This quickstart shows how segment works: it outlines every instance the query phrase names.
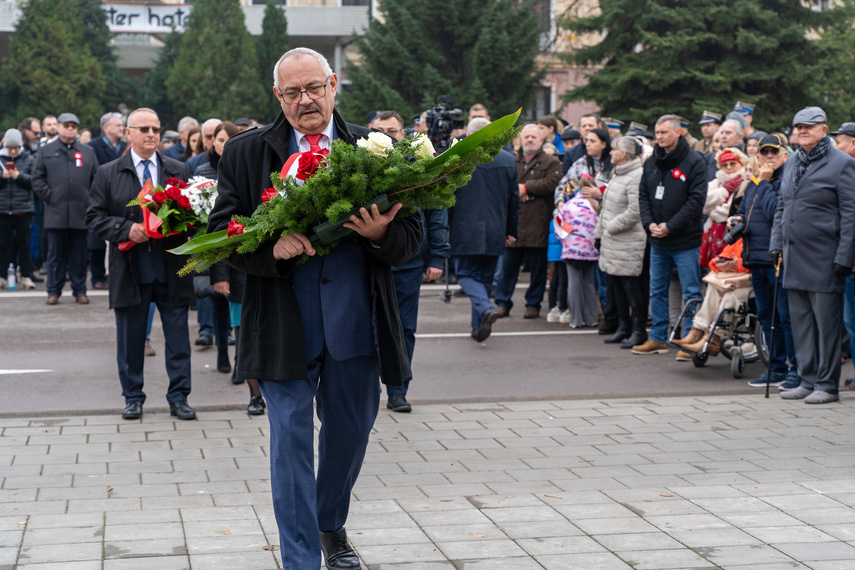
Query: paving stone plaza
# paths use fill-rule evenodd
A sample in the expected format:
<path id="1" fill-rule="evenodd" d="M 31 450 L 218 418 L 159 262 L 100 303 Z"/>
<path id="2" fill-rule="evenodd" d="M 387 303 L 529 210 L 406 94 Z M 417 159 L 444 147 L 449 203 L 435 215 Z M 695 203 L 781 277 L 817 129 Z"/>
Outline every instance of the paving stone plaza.
<path id="1" fill-rule="evenodd" d="M 849 570 L 855 567 L 855 400 L 817 407 L 758 395 L 608 400 L 583 400 L 415 406 L 413 414 L 380 412 L 360 480 L 355 488 L 347 531 L 365 566 L 372 570 L 548 570 L 687 569 L 768 570 L 788 569 Z M 200 421 L 183 422 L 148 410 L 141 421 L 125 422 L 117 416 L 0 419 L 0 570 L 273 569 L 280 567 L 277 530 L 271 507 L 266 417 L 249 418 L 243 411 L 199 411 Z"/>

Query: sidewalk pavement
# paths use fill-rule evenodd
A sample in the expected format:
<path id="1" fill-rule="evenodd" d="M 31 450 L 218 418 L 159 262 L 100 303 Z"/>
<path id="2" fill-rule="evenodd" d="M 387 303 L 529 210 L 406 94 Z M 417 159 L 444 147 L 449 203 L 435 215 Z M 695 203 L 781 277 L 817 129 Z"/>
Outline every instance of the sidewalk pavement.
<path id="1" fill-rule="evenodd" d="M 347 531 L 366 567 L 373 570 L 686 569 L 723 568 L 729 570 L 852 569 L 855 563 L 855 399 L 820 407 L 758 395 L 443 405 L 416 405 L 411 415 L 381 411 L 353 500 Z M 165 413 L 147 413 L 141 421 L 125 422 L 115 415 L 0 420 L 0 570 L 271 569 L 279 567 L 278 536 L 271 506 L 266 418 L 233 411 L 200 413 L 200 421 L 178 422 Z"/>

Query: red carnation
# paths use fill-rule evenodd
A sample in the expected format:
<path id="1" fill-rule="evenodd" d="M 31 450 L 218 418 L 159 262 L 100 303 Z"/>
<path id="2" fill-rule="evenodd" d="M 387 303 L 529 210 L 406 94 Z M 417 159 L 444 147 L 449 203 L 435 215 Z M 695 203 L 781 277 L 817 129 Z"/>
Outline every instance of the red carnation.
<path id="1" fill-rule="evenodd" d="M 191 208 L 191 204 L 189 199 L 187 196 L 181 195 L 178 199 L 177 201 L 180 207 L 185 208 L 183 209 L 190 210 Z"/>
<path id="2" fill-rule="evenodd" d="M 277 195 L 276 189 L 272 188 L 268 188 L 263 191 L 262 197 L 261 199 L 262 203 L 265 203 Z"/>
<path id="3" fill-rule="evenodd" d="M 179 188 L 175 186 L 170 186 L 166 191 L 169 198 L 173 200 L 178 201 L 182 195 Z"/>
<path id="4" fill-rule="evenodd" d="M 152 196 L 153 201 L 159 204 L 163 204 L 169 197 L 166 191 L 157 191 Z"/>
<path id="5" fill-rule="evenodd" d="M 180 181 L 174 177 L 170 177 L 165 180 L 164 183 L 167 186 L 175 186 L 179 185 Z"/>
<path id="6" fill-rule="evenodd" d="M 231 237 L 242 234 L 245 226 L 234 220 L 231 220 L 228 225 L 227 232 L 227 237 Z"/>

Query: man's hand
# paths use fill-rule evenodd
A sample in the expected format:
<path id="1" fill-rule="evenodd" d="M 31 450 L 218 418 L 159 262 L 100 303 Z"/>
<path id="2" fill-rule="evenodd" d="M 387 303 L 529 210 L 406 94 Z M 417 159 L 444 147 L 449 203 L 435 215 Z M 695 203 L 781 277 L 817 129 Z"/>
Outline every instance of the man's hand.
<path id="1" fill-rule="evenodd" d="M 360 235 L 379 245 L 385 244 L 388 233 L 388 226 L 394 218 L 396 214 L 402 207 L 402 203 L 397 203 L 385 214 L 380 214 L 377 205 L 373 204 L 370 211 L 364 208 L 360 208 L 359 215 L 354 215 L 350 217 L 350 222 L 343 224 L 343 227 L 353 230 Z"/>
<path id="2" fill-rule="evenodd" d="M 527 191 L 526 186 L 525 184 L 518 184 L 519 190 L 519 195 L 521 200 L 524 201 L 523 198 L 528 195 Z"/>
<path id="3" fill-rule="evenodd" d="M 517 240 L 514 236 L 508 235 L 505 242 L 505 246 L 510 246 L 514 244 Z"/>
<path id="4" fill-rule="evenodd" d="M 2 171 L 2 177 L 6 179 L 10 179 L 10 178 L 14 180 L 17 179 L 20 173 L 17 169 L 7 169 Z"/>
<path id="5" fill-rule="evenodd" d="M 846 277 L 852 273 L 852 268 L 842 265 L 835 263 L 834 266 L 834 273 L 838 276 L 842 277 Z"/>
<path id="6" fill-rule="evenodd" d="M 143 243 L 149 240 L 149 237 L 145 231 L 144 227 L 142 223 L 134 223 L 129 232 L 128 239 L 136 243 Z"/>
<path id="7" fill-rule="evenodd" d="M 311 256 L 316 253 L 309 240 L 304 234 L 295 233 L 279 238 L 274 246 L 273 253 L 274 258 L 278 260 L 287 260 L 301 255 L 304 253 Z"/>
<path id="8" fill-rule="evenodd" d="M 771 250 L 770 252 L 770 256 L 772 260 L 774 265 L 777 266 L 781 258 L 782 252 L 779 250 Z"/>
<path id="9" fill-rule="evenodd" d="M 229 282 L 227 281 L 221 281 L 213 284 L 214 291 L 224 296 L 228 296 L 230 291 Z"/>
<path id="10" fill-rule="evenodd" d="M 669 233 L 666 223 L 662 223 L 658 224 L 652 223 L 649 227 L 650 233 L 652 237 L 661 238 L 668 237 Z"/>
<path id="11" fill-rule="evenodd" d="M 432 267 L 428 267 L 426 270 L 426 281 L 431 282 L 435 281 L 441 277 L 443 273 L 443 269 Z"/>
<path id="12" fill-rule="evenodd" d="M 774 167 L 769 164 L 763 164 L 760 168 L 758 176 L 761 180 L 771 181 L 772 177 L 774 173 Z"/>
<path id="13" fill-rule="evenodd" d="M 733 224 L 737 222 L 737 221 L 741 221 L 744 219 L 740 216 L 732 216 L 728 218 L 726 222 L 726 226 L 728 230 L 732 229 Z"/>

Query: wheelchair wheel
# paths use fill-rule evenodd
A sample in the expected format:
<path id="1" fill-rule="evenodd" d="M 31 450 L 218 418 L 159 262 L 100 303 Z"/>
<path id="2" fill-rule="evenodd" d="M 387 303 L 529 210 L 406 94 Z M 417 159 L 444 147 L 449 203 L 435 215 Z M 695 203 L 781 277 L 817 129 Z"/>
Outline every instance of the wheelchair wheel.
<path id="1" fill-rule="evenodd" d="M 769 365 L 769 356 L 767 338 L 766 340 L 761 322 L 757 318 L 754 331 L 754 340 L 758 356 L 764 367 L 768 369 Z"/>
<path id="2" fill-rule="evenodd" d="M 695 367 L 703 367 L 708 359 L 708 353 L 704 352 L 700 352 L 692 355 L 692 361 Z"/>
<path id="3" fill-rule="evenodd" d="M 745 363 L 745 359 L 740 348 L 734 347 L 731 351 L 731 373 L 734 378 L 739 379 L 743 377 Z"/>

